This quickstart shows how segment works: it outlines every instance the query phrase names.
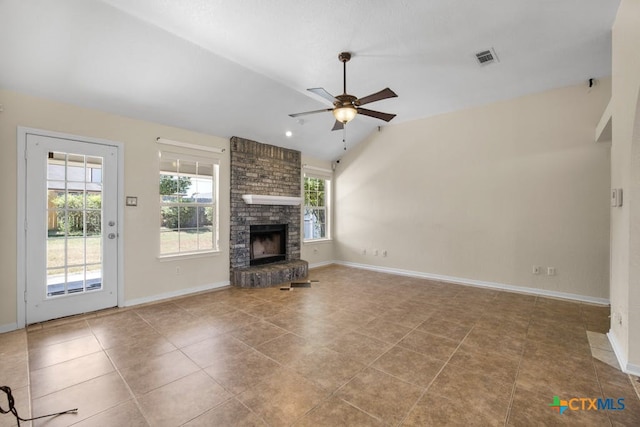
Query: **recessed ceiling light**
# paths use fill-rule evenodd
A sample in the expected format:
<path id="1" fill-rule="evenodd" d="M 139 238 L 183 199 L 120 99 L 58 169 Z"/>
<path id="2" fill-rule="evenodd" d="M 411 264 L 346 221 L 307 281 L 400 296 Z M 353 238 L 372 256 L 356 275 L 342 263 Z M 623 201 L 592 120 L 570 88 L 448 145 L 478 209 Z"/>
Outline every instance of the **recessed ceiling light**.
<path id="1" fill-rule="evenodd" d="M 292 136 L 292 132 L 290 131 L 286 131 L 285 135 L 287 136 L 285 137 L 290 137 Z"/>

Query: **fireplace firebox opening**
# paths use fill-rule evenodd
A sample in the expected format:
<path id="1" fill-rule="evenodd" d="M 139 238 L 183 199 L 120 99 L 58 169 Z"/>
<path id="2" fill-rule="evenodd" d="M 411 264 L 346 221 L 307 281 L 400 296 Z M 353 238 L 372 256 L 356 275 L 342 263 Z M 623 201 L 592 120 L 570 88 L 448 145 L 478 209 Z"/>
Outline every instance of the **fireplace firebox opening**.
<path id="1" fill-rule="evenodd" d="M 287 234 L 287 224 L 269 224 L 265 225 L 250 225 L 250 265 L 261 265 L 286 260 Z"/>

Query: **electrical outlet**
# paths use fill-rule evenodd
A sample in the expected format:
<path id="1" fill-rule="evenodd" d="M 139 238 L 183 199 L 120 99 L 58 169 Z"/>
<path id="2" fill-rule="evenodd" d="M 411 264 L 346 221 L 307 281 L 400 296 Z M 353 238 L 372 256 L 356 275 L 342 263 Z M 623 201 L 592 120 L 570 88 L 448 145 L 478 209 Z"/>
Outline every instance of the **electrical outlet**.
<path id="1" fill-rule="evenodd" d="M 554 267 L 548 267 L 547 270 L 547 274 L 548 276 L 552 276 L 556 275 L 556 268 Z"/>
<path id="2" fill-rule="evenodd" d="M 532 267 L 532 274 L 537 275 L 539 275 L 541 271 L 541 270 L 540 266 L 534 265 Z"/>
<path id="3" fill-rule="evenodd" d="M 387 250 L 383 250 L 382 252 L 382 256 L 385 257 L 389 256 L 388 255 L 388 254 Z"/>

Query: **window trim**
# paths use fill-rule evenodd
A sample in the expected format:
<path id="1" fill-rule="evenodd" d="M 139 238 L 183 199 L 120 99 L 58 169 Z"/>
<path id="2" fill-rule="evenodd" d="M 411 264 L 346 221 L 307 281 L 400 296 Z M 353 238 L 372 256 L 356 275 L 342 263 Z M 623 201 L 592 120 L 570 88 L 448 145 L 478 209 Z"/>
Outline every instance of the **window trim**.
<path id="1" fill-rule="evenodd" d="M 301 187 L 302 198 L 301 213 L 302 241 L 303 245 L 331 241 L 332 239 L 332 217 L 333 175 L 332 171 L 316 167 L 304 165 L 303 168 Z M 305 201 L 305 189 L 304 182 L 306 178 L 321 179 L 325 181 L 325 207 L 324 205 L 326 219 L 325 230 L 325 237 L 306 239 L 304 231 L 304 218 L 306 206 Z"/>
<path id="2" fill-rule="evenodd" d="M 158 235 L 157 258 L 162 261 L 179 258 L 192 258 L 209 256 L 221 253 L 220 244 L 220 193 L 219 189 L 220 183 L 220 168 L 221 160 L 220 156 L 209 150 L 201 150 L 193 148 L 188 152 L 181 152 L 165 150 L 162 149 L 158 150 L 158 165 L 157 169 L 158 179 L 164 173 L 161 169 L 160 163 L 162 159 L 167 159 L 207 163 L 213 165 L 212 177 L 213 183 L 212 187 L 213 223 L 213 248 L 193 251 L 188 251 L 165 254 L 161 252 L 161 225 L 158 226 Z M 160 197 L 158 197 L 158 212 L 160 214 L 164 205 Z"/>

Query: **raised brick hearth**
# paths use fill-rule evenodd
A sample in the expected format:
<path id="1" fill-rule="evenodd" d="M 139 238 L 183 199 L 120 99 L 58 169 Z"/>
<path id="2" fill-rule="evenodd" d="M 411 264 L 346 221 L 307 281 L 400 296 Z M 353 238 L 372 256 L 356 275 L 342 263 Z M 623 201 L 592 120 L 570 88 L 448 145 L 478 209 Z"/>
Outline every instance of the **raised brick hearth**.
<path id="1" fill-rule="evenodd" d="M 301 193 L 301 152 L 260 143 L 237 137 L 232 137 L 230 154 L 231 174 L 230 263 L 230 280 L 233 285 L 241 287 L 266 287 L 306 277 L 308 273 L 308 262 L 300 260 L 301 230 L 301 206 L 294 206 L 247 204 L 241 197 L 246 194 L 280 196 L 299 197 Z M 250 266 L 250 225 L 286 224 L 288 233 L 286 241 L 286 260 L 271 264 Z"/>

